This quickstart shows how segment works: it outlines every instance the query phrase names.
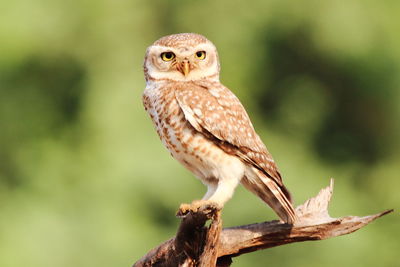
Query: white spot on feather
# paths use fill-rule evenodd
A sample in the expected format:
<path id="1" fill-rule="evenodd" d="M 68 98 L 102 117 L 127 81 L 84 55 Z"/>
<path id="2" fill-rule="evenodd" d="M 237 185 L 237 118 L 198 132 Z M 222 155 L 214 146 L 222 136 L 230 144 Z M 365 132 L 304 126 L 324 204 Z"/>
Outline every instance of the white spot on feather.
<path id="1" fill-rule="evenodd" d="M 214 97 L 219 98 L 220 96 L 220 94 L 215 90 L 209 90 L 209 91 Z"/>
<path id="2" fill-rule="evenodd" d="M 202 111 L 200 109 L 196 108 L 193 109 L 193 110 L 196 115 L 198 116 L 202 116 Z"/>

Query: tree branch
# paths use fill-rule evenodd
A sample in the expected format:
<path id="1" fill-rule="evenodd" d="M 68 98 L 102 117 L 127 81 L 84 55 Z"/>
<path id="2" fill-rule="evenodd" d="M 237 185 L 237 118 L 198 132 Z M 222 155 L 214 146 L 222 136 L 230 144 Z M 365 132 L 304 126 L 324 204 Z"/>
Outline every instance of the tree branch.
<path id="1" fill-rule="evenodd" d="M 228 228 L 222 230 L 222 221 L 220 217 L 220 211 L 212 207 L 206 207 L 197 213 L 190 213 L 182 220 L 176 237 L 169 240 L 152 250 L 136 263 L 133 267 L 152 266 L 230 266 L 233 257 L 246 253 L 291 243 L 312 240 L 321 240 L 351 233 L 363 227 L 376 219 L 393 211 L 389 210 L 373 215 L 362 217 L 350 216 L 339 218 L 331 218 L 328 213 L 328 206 L 333 190 L 333 179 L 330 186 L 321 190 L 317 196 L 308 200 L 295 209 L 299 220 L 295 225 L 290 225 L 277 221 L 273 221 Z M 204 226 L 210 218 L 211 222 L 209 227 Z"/>

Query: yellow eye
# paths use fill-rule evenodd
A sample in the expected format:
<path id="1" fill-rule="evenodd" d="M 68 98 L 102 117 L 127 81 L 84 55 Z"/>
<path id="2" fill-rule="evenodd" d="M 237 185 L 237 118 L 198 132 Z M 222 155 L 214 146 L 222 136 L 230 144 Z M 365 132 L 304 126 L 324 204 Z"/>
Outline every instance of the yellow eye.
<path id="1" fill-rule="evenodd" d="M 175 58 L 175 54 L 172 52 L 163 52 L 162 54 L 161 52 L 161 57 L 163 61 L 170 61 L 174 59 Z"/>
<path id="2" fill-rule="evenodd" d="M 206 52 L 204 51 L 199 51 L 195 53 L 195 57 L 201 60 L 205 59 L 206 55 Z"/>

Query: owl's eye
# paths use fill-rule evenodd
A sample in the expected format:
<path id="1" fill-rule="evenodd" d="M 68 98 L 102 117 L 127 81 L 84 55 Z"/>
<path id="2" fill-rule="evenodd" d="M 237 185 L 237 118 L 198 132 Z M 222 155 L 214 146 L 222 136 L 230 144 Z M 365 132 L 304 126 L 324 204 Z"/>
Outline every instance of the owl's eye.
<path id="1" fill-rule="evenodd" d="M 206 52 L 204 51 L 199 51 L 195 53 L 196 58 L 200 59 L 201 60 L 205 59 L 206 55 Z"/>
<path id="2" fill-rule="evenodd" d="M 170 61 L 174 59 L 175 58 L 175 54 L 172 52 L 163 52 L 162 54 L 161 52 L 161 57 L 163 61 Z"/>

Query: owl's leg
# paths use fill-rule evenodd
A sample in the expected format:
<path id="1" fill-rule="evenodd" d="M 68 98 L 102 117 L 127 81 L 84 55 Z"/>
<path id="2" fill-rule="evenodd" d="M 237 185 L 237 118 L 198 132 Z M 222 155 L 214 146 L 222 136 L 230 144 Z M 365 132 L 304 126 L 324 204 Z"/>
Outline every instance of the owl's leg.
<path id="1" fill-rule="evenodd" d="M 217 185 L 213 188 L 213 191 L 208 191 L 205 197 L 207 196 L 207 198 L 202 199 L 208 201 L 206 202 L 216 203 L 218 206 L 223 207 L 226 202 L 231 198 L 233 194 L 235 189 L 239 183 L 241 181 L 238 179 L 224 179 L 219 181 Z"/>
<path id="2" fill-rule="evenodd" d="M 195 200 L 191 203 L 189 204 L 185 203 L 181 204 L 179 209 L 177 213 L 177 216 L 182 216 L 190 212 L 196 213 L 200 210 L 203 210 L 208 208 L 211 209 L 219 209 L 223 208 L 221 207 L 215 203 L 209 201 L 208 199 L 214 194 L 217 189 L 218 185 L 216 180 L 211 182 L 207 180 L 207 182 L 203 180 L 203 181 L 207 187 L 207 191 L 206 193 L 201 200 Z M 213 180 L 215 179 L 214 177 Z"/>
<path id="3" fill-rule="evenodd" d="M 177 215 L 180 216 L 184 215 L 190 212 L 196 213 L 196 212 L 204 210 L 218 210 L 222 209 L 225 203 L 231 198 L 233 194 L 235 189 L 239 183 L 240 180 L 234 179 L 228 179 L 226 180 L 222 180 L 217 183 L 219 184 L 212 184 L 208 185 L 208 190 L 204 197 L 200 200 L 195 200 L 190 204 L 181 204 L 179 209 Z"/>
<path id="4" fill-rule="evenodd" d="M 194 201 L 190 204 L 182 204 L 177 214 L 178 216 L 187 214 L 189 212 L 195 213 L 199 211 L 213 209 L 221 209 L 227 201 L 231 198 L 233 194 L 235 189 L 244 175 L 244 165 L 239 159 L 235 157 L 231 157 L 230 160 L 225 160 L 224 164 L 220 164 L 216 166 L 216 177 L 202 177 L 202 181 L 208 186 L 208 190 L 203 199 Z"/>
<path id="5" fill-rule="evenodd" d="M 210 184 L 208 184 L 207 187 L 207 191 L 205 195 L 203 196 L 202 200 L 208 200 L 215 192 L 217 190 L 218 184 L 214 183 Z"/>

